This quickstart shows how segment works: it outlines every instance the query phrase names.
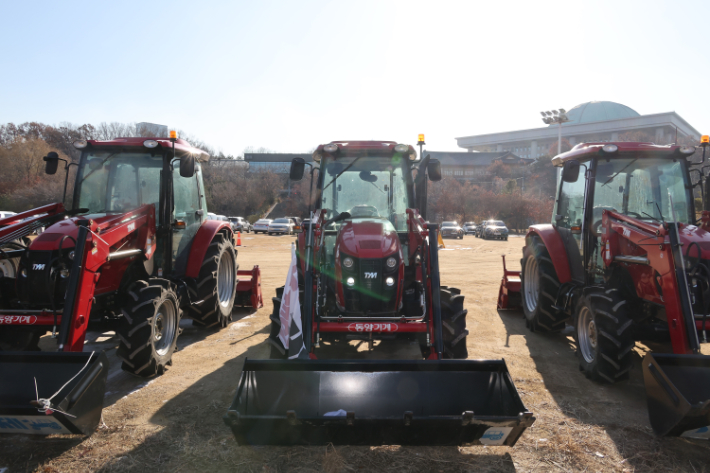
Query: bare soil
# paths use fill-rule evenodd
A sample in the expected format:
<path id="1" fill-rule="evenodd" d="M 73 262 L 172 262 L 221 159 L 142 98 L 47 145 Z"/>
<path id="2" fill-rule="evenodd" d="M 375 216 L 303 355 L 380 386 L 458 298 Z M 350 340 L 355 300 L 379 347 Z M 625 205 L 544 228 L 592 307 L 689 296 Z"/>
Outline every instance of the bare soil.
<path id="1" fill-rule="evenodd" d="M 263 447 L 239 446 L 221 420 L 233 398 L 244 358 L 268 358 L 267 336 L 274 288 L 283 285 L 290 260 L 289 251 L 293 236 L 243 235 L 238 257 L 242 270 L 258 263 L 262 270 L 265 307 L 256 312 L 236 308 L 233 324 L 220 331 L 201 330 L 185 320 L 173 366 L 162 376 L 146 381 L 122 373 L 115 355 L 116 339 L 109 333 L 92 332 L 86 347 L 107 349 L 112 363 L 103 414 L 103 425 L 90 437 L 64 437 L 0 436 L 0 471 L 38 471 L 42 472 L 87 471 L 121 472 L 126 471 L 409 471 L 414 472 L 461 471 L 615 471 L 626 472 L 669 471 L 710 472 L 710 445 L 707 441 L 655 437 L 648 423 L 640 361 L 647 348 L 637 343 L 634 367 L 630 379 L 613 386 L 599 386 L 579 373 L 570 331 L 548 336 L 527 331 L 521 311 L 496 311 L 496 301 L 502 270 L 500 254 L 506 254 L 510 269 L 518 269 L 524 239 L 512 236 L 509 241 L 485 241 L 468 235 L 462 240 L 446 240 L 446 249 L 441 252 L 442 284 L 461 288 L 466 297 L 469 358 L 484 359 L 505 359 L 524 404 L 538 419 L 513 448 L 503 447 Z M 377 345 L 372 353 L 354 341 L 349 347 L 327 347 L 322 356 L 348 355 L 368 358 L 389 357 L 417 358 L 418 350 L 388 342 Z"/>

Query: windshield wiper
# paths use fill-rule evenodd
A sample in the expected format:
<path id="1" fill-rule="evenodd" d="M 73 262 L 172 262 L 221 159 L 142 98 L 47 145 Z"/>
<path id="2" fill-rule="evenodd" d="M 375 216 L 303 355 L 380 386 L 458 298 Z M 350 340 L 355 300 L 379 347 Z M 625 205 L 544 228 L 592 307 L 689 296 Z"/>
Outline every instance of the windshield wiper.
<path id="1" fill-rule="evenodd" d="M 353 166 L 362 156 L 359 156 L 356 158 L 338 174 L 323 188 L 323 191 L 329 187 L 333 182 L 345 172 Z"/>
<path id="2" fill-rule="evenodd" d="M 602 186 L 605 186 L 610 182 L 617 176 L 622 172 L 625 170 L 639 158 L 635 158 L 623 168 L 612 176 L 611 178 L 602 184 Z"/>

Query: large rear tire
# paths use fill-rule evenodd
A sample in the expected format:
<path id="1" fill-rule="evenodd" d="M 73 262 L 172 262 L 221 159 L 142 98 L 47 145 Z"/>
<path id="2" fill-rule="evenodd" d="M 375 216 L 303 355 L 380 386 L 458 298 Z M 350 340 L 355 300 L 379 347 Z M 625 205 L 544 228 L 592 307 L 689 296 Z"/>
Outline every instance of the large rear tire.
<path id="1" fill-rule="evenodd" d="M 165 279 L 152 278 L 148 281 L 138 281 L 131 286 L 127 293 L 127 301 L 122 310 L 123 315 L 117 331 L 119 342 L 117 356 L 123 360 L 122 369 L 137 376 L 148 377 L 162 374 L 167 366 L 172 364 L 172 355 L 175 350 L 177 339 L 180 332 L 179 325 L 182 315 L 179 298 L 173 284 Z"/>
<path id="2" fill-rule="evenodd" d="M 589 294 L 579 301 L 574 319 L 574 334 L 581 371 L 590 379 L 604 383 L 613 383 L 628 378 L 632 362 L 631 352 L 635 344 L 633 336 L 633 322 L 628 313 L 628 305 L 626 300 L 618 289 L 613 288 L 607 290 Z"/>
<path id="3" fill-rule="evenodd" d="M 440 291 L 442 326 L 442 331 L 444 350 L 443 355 L 445 359 L 468 359 L 468 354 L 466 340 L 469 333 L 466 327 L 466 319 L 467 311 L 463 305 L 465 296 L 461 295 L 459 289 L 451 287 L 441 286 Z"/>
<path id="4" fill-rule="evenodd" d="M 531 331 L 552 332 L 558 332 L 564 328 L 567 317 L 564 313 L 553 308 L 560 283 L 548 251 L 538 236 L 532 236 L 523 251 L 523 256 L 521 276 L 522 296 L 522 305 L 526 320 L 526 325 Z"/>
<path id="5" fill-rule="evenodd" d="M 237 254 L 231 240 L 225 237 L 224 233 L 218 233 L 210 244 L 203 261 L 197 281 L 197 300 L 205 301 L 197 307 L 191 308 L 193 318 L 196 324 L 208 327 L 218 326 L 219 328 L 226 327 L 231 321 L 236 292 L 237 274 Z"/>

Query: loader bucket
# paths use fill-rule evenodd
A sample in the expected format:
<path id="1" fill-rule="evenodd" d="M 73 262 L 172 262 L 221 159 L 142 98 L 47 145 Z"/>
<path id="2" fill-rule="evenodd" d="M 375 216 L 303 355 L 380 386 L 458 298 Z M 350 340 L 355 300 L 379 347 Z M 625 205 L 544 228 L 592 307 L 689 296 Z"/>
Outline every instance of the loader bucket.
<path id="1" fill-rule="evenodd" d="M 662 436 L 680 436 L 687 432 L 686 436 L 690 435 L 692 431 L 710 426 L 710 356 L 698 355 L 681 355 L 648 353 L 643 360 L 643 373 L 646 390 L 650 422 L 655 434 Z"/>
<path id="2" fill-rule="evenodd" d="M 263 307 L 263 302 L 261 288 L 261 280 L 260 267 L 257 265 L 250 270 L 241 270 L 237 272 L 238 279 L 236 291 L 235 305 L 239 305 L 243 307 L 250 306 L 256 309 Z"/>
<path id="3" fill-rule="evenodd" d="M 0 352 L 0 433 L 15 433 L 40 435 L 61 434 L 79 434 L 90 435 L 97 427 L 101 417 L 102 408 L 109 363 L 106 354 L 100 352 L 63 352 Z M 51 399 L 51 407 L 63 412 L 39 410 L 36 404 L 29 404 L 39 398 Z M 37 392 L 35 388 L 35 378 L 37 385 Z"/>
<path id="4" fill-rule="evenodd" d="M 501 282 L 498 299 L 497 309 L 517 309 L 521 308 L 521 271 L 510 271 L 506 269 L 505 255 L 502 255 L 504 273 Z"/>
<path id="5" fill-rule="evenodd" d="M 525 429 L 534 423 L 533 415 L 522 404 L 503 360 L 252 360 L 246 359 L 235 398 L 223 421 L 231 428 L 239 445 L 401 445 L 471 445 L 476 444 L 513 446 Z"/>

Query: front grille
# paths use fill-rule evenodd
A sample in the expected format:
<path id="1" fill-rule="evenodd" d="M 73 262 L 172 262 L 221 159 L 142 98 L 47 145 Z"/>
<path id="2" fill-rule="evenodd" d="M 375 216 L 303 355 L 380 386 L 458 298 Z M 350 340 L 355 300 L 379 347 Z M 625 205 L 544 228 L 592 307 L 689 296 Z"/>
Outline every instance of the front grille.
<path id="1" fill-rule="evenodd" d="M 343 271 L 345 303 L 346 311 L 351 312 L 359 312 L 365 315 L 370 312 L 374 313 L 395 312 L 397 285 L 389 286 L 385 284 L 385 278 L 391 276 L 397 279 L 397 270 L 384 272 L 386 258 L 381 259 L 356 259 L 351 271 Z M 348 286 L 346 282 L 348 277 L 355 277 L 356 283 L 354 287 Z"/>

